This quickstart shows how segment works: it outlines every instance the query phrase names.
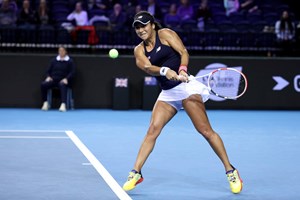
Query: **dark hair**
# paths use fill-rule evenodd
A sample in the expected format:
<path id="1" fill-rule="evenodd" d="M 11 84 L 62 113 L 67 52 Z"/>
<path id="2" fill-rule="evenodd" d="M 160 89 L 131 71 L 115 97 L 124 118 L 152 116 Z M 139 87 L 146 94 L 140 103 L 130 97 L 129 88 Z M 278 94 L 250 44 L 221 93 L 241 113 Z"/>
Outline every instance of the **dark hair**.
<path id="1" fill-rule="evenodd" d="M 140 23 L 145 25 L 150 22 L 150 23 L 155 25 L 155 29 L 156 31 L 160 29 L 162 29 L 162 25 L 157 21 L 155 19 L 153 15 L 147 11 L 143 11 L 145 10 L 138 12 L 134 17 L 134 21 L 132 25 L 134 28 L 134 24 L 136 23 Z"/>
<path id="2" fill-rule="evenodd" d="M 281 16 L 280 23 L 280 31 L 284 31 L 286 27 L 286 23 L 287 23 L 289 31 L 292 33 L 294 30 L 294 28 L 292 24 L 291 18 L 288 16 L 287 18 L 283 18 L 283 16 Z"/>
<path id="3" fill-rule="evenodd" d="M 153 23 L 155 26 L 155 30 L 157 31 L 163 28 L 161 24 L 159 22 L 155 21 Z"/>

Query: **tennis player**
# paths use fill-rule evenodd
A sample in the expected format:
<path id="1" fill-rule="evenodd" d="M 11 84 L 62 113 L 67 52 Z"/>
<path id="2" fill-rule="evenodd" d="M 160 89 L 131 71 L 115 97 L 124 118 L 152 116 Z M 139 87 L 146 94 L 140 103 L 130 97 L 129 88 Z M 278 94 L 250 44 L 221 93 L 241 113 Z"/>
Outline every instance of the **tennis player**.
<path id="1" fill-rule="evenodd" d="M 188 72 L 189 55 L 179 36 L 173 31 L 169 29 L 161 27 L 151 14 L 145 11 L 141 11 L 135 15 L 133 25 L 136 33 L 143 41 L 135 47 L 134 52 L 137 67 L 149 74 L 156 77 L 162 90 L 153 108 L 151 120 L 149 128 L 138 153 L 133 169 L 129 174 L 128 178 L 122 188 L 126 191 L 134 189 L 137 185 L 143 181 L 141 170 L 145 162 L 155 146 L 156 140 L 160 134 L 163 128 L 175 115 L 182 107 L 186 111 L 196 129 L 208 142 L 223 164 L 231 189 L 232 193 L 239 193 L 242 189 L 243 184 L 238 172 L 231 164 L 228 157 L 222 140 L 218 134 L 213 130 L 208 119 L 204 103 L 209 97 L 209 92 L 207 87 L 203 84 L 195 80 L 188 81 Z"/>

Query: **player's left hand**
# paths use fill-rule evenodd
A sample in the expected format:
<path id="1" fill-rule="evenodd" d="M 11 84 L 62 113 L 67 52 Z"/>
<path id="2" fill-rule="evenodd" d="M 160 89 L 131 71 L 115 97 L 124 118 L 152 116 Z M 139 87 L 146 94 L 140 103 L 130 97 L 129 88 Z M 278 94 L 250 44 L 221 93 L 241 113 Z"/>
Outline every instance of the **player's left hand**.
<path id="1" fill-rule="evenodd" d="M 189 82 L 189 77 L 188 79 L 189 76 L 185 71 L 181 70 L 178 76 L 180 81 L 185 82 Z"/>

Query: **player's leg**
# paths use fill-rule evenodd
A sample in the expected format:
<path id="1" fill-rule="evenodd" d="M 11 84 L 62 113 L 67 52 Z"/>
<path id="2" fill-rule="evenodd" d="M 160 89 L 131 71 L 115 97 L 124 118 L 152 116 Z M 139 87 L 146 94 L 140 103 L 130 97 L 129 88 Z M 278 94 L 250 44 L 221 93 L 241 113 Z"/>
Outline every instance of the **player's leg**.
<path id="1" fill-rule="evenodd" d="M 224 166 L 227 176 L 230 176 L 227 178 L 233 180 L 229 180 L 232 192 L 237 193 L 241 191 L 242 187 L 242 180 L 239 178 L 237 170 L 231 165 L 223 142 L 221 138 L 212 128 L 208 119 L 206 112 L 205 106 L 200 95 L 192 95 L 183 101 L 183 106 L 187 113 L 191 119 L 196 129 L 199 133 L 203 135 L 222 162 Z M 233 177 L 230 175 L 235 175 Z M 233 186 L 231 182 L 233 182 Z"/>
<path id="2" fill-rule="evenodd" d="M 137 184 L 141 182 L 142 182 L 143 178 L 141 174 L 141 170 L 145 162 L 152 151 L 155 145 L 157 137 L 160 135 L 162 129 L 172 118 L 177 112 L 175 108 L 170 105 L 166 103 L 161 101 L 157 101 L 153 109 L 149 128 L 148 129 L 146 136 L 145 136 L 138 153 L 135 164 L 134 163 L 134 168 L 129 174 L 127 182 L 124 184 L 123 189 L 127 191 L 130 190 L 134 189 Z"/>
<path id="3" fill-rule="evenodd" d="M 205 107 L 200 95 L 191 95 L 191 96 L 183 101 L 183 106 L 185 110 L 191 119 L 197 131 L 204 136 L 204 137 L 208 142 L 221 160 L 224 165 L 226 171 L 231 170 L 232 168 L 229 161 L 224 145 L 220 137 L 212 128 L 209 121 L 207 116 Z"/>

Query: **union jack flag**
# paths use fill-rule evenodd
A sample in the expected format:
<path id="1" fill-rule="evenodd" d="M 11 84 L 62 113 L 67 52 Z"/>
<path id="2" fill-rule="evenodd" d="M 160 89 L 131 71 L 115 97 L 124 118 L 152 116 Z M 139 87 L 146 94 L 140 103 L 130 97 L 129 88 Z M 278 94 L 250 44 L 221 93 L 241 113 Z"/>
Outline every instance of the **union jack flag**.
<path id="1" fill-rule="evenodd" d="M 126 78 L 116 78 L 115 81 L 115 87 L 123 87 L 127 88 L 128 86 L 128 79 Z"/>
<path id="2" fill-rule="evenodd" d="M 147 76 L 144 78 L 144 84 L 148 86 L 149 84 L 151 86 L 152 84 L 152 86 L 157 84 L 157 81 L 155 77 Z"/>

